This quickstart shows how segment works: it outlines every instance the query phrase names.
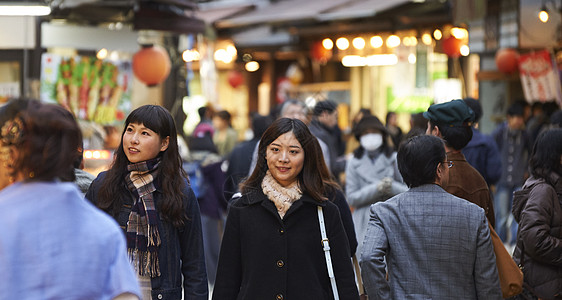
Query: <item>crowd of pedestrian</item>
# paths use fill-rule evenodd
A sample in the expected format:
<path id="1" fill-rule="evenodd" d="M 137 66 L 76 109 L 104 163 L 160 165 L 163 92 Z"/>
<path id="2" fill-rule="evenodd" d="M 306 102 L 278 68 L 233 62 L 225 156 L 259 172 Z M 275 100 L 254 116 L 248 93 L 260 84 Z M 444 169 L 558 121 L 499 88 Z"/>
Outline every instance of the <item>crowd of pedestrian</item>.
<path id="1" fill-rule="evenodd" d="M 409 132 L 400 129 L 396 113 L 389 112 L 383 122 L 365 107 L 353 118 L 348 131 L 339 128 L 338 102 L 330 100 L 318 101 L 312 108 L 297 100 L 287 100 L 268 116 L 251 115 L 252 137 L 245 139 L 232 125 L 233 114 L 225 110 L 215 111 L 211 105 L 199 108 L 200 122 L 188 137 L 177 131 L 173 115 L 160 105 L 143 105 L 128 114 L 114 148 L 114 158 L 108 169 L 94 176 L 83 170 L 83 142 L 81 130 L 73 115 L 60 106 L 27 99 L 13 99 L 0 108 L 0 226 L 4 231 L 0 238 L 0 298 L 30 299 L 358 299 L 365 296 L 374 299 L 561 299 L 562 287 L 562 113 L 557 105 L 515 101 L 506 108 L 505 119 L 489 135 L 478 131 L 483 108 L 477 99 L 469 98 L 431 105 L 426 111 L 411 115 Z M 514 252 L 510 261 L 524 280 L 509 286 L 498 255 Z"/>

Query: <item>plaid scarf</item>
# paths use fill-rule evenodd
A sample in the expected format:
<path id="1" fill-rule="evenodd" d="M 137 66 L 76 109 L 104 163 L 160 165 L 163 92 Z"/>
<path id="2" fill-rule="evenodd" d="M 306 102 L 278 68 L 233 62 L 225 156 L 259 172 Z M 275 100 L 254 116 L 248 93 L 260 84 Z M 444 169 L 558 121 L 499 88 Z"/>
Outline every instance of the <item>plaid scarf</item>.
<path id="1" fill-rule="evenodd" d="M 157 252 L 158 247 L 161 243 L 157 225 L 158 219 L 158 215 L 154 205 L 153 193 L 156 189 L 153 182 L 157 175 L 160 158 L 150 160 L 138 163 L 130 164 L 127 167 L 129 172 L 125 178 L 128 188 L 133 194 L 135 198 L 127 224 L 127 233 L 126 233 L 128 252 L 129 257 L 135 269 L 140 276 L 145 276 L 156 277 L 160 275 Z"/>

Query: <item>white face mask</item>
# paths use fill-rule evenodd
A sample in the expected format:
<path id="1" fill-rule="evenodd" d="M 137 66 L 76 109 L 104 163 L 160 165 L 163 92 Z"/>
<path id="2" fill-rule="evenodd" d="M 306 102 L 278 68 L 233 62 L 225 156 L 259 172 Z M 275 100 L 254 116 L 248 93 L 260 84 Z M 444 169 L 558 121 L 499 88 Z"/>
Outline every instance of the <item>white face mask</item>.
<path id="1" fill-rule="evenodd" d="M 368 151 L 372 151 L 378 149 L 383 143 L 383 141 L 382 134 L 376 133 L 370 133 L 364 135 L 360 137 L 360 145 Z"/>

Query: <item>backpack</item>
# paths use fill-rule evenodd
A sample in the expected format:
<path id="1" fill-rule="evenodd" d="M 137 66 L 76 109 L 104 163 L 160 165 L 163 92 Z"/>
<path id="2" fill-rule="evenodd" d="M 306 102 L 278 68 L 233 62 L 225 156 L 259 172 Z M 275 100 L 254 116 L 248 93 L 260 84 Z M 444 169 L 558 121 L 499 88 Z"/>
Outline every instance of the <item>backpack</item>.
<path id="1" fill-rule="evenodd" d="M 207 188 L 201 168 L 201 161 L 194 161 L 190 162 L 184 162 L 183 167 L 187 174 L 191 188 L 193 191 L 197 199 L 200 199 L 204 197 Z"/>

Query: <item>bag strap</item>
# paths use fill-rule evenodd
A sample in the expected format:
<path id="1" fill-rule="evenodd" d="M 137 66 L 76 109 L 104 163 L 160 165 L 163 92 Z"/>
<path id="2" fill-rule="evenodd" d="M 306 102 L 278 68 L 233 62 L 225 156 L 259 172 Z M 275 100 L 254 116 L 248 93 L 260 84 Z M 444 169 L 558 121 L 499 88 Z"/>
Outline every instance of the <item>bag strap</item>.
<path id="1" fill-rule="evenodd" d="M 366 294 L 365 293 L 364 288 L 360 271 L 360 269 L 358 261 L 356 255 L 354 254 L 352 258 L 355 269 L 356 278 L 360 295 Z"/>
<path id="2" fill-rule="evenodd" d="M 337 288 L 335 277 L 333 270 L 332 262 L 331 258 L 330 251 L 329 241 L 327 237 L 324 219 L 322 207 L 317 205 L 318 209 L 318 217 L 319 221 L 322 240 L 321 241 L 325 255 L 328 273 L 330 280 L 334 297 L 335 300 L 339 300 L 339 294 Z"/>

